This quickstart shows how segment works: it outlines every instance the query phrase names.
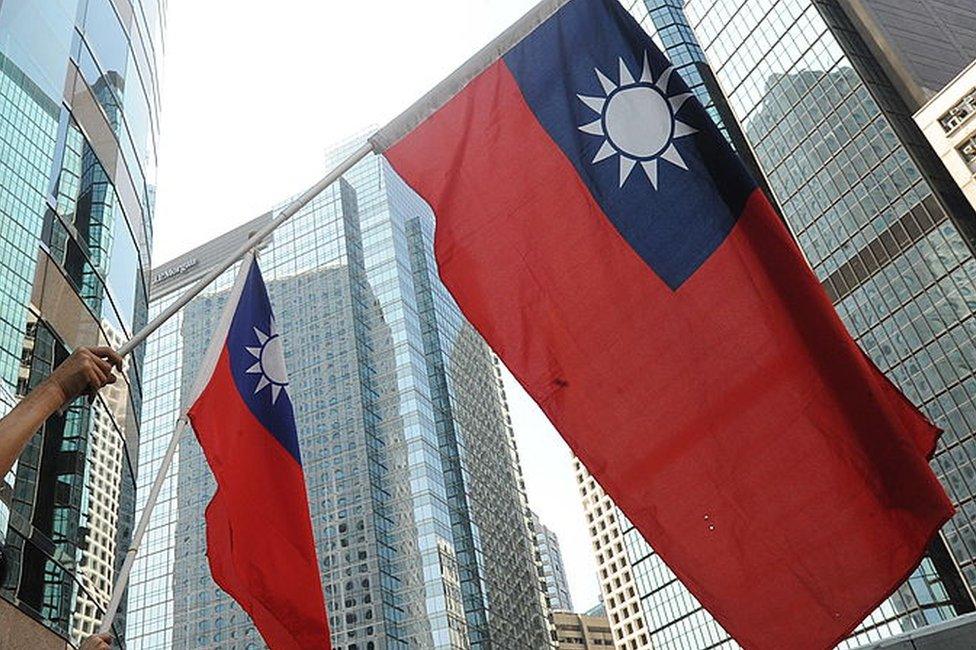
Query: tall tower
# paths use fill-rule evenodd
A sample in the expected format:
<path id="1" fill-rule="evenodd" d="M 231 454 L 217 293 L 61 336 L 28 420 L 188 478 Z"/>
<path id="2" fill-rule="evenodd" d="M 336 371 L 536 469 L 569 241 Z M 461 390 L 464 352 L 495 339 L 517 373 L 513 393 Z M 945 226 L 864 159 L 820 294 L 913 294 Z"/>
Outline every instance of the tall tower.
<path id="1" fill-rule="evenodd" d="M 530 519 L 534 530 L 536 548 L 541 564 L 549 606 L 551 610 L 556 611 L 570 612 L 574 611 L 561 550 L 558 538 L 554 532 L 543 524 L 535 513 L 530 510 Z"/>
<path id="2" fill-rule="evenodd" d="M 460 313 L 434 273 L 431 210 L 376 156 L 355 167 L 274 234 L 260 252 L 260 262 L 283 336 L 324 589 L 336 648 L 536 649 L 551 644 L 549 616 L 535 558 L 520 467 L 494 356 Z M 213 492 L 213 480 L 191 433 L 182 442 L 132 577 L 128 648 L 175 648 L 260 647 L 261 640 L 243 612 L 213 584 L 206 562 L 202 513 Z M 146 365 L 145 454 L 140 460 L 140 487 L 151 482 L 236 270 L 232 269 L 149 340 Z M 187 286 L 272 217 L 269 213 L 156 269 L 151 311 L 163 310 Z M 334 158 L 361 144 L 358 139 L 330 154 Z"/>
<path id="3" fill-rule="evenodd" d="M 573 464 L 588 526 L 588 530 L 596 559 L 602 599 L 613 635 L 615 647 L 621 650 L 637 650 L 653 647 L 651 633 L 654 628 L 642 602 L 632 563 L 625 550 L 623 533 L 627 526 L 623 514 L 575 456 Z"/>
<path id="4" fill-rule="evenodd" d="M 112 345 L 129 337 L 146 322 L 150 258 L 159 99 L 157 79 L 163 51 L 163 0 L 138 0 L 121 4 L 107 0 L 32 2 L 16 0 L 0 4 L 0 185 L 0 382 L 8 392 L 23 396 L 78 346 Z M 29 617 L 73 642 L 92 629 L 110 595 L 115 570 L 128 543 L 134 506 L 135 470 L 140 420 L 142 351 L 131 356 L 121 381 L 90 404 L 82 399 L 48 420 L 31 440 L 0 490 L 0 530 L 8 569 L 0 594 Z M 116 633 L 124 629 L 124 609 Z"/>
<path id="5" fill-rule="evenodd" d="M 685 11 L 794 235 L 853 336 L 881 369 L 945 431 L 933 459 L 934 468 L 957 505 L 957 514 L 943 530 L 949 549 L 936 539 L 917 573 L 889 600 L 890 610 L 873 614 L 860 639 L 871 640 L 893 629 L 912 629 L 973 609 L 949 551 L 972 586 L 976 584 L 976 533 L 973 504 L 976 497 L 976 436 L 970 420 L 976 409 L 976 348 L 971 335 L 976 324 L 976 263 L 972 250 L 976 216 L 912 120 L 918 97 L 932 77 L 949 74 L 972 54 L 972 31 L 955 27 L 975 24 L 976 9 L 971 3 L 855 0 L 688 0 Z M 949 49 L 958 54 L 926 69 L 922 50 Z M 909 17 L 913 34 L 940 38 L 939 43 L 906 37 Z M 953 29 L 939 27 L 948 14 L 955 15 Z"/>

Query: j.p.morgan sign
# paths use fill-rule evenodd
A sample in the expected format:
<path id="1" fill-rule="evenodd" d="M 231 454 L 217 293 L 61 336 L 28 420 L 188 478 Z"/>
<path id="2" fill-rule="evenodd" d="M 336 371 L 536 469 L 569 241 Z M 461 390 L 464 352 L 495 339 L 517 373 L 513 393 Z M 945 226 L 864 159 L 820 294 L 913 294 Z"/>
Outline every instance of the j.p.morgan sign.
<path id="1" fill-rule="evenodd" d="M 153 276 L 153 284 L 158 283 L 170 278 L 184 273 L 198 265 L 199 260 L 195 258 L 184 261 L 177 265 L 158 272 Z"/>

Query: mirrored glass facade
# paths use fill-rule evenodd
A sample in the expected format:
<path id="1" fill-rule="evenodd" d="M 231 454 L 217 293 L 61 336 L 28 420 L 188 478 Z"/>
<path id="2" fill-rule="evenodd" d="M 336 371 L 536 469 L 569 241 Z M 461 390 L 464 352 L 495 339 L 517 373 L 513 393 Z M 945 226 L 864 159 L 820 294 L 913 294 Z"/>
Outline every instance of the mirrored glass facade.
<path id="1" fill-rule="evenodd" d="M 687 15 L 791 229 L 852 334 L 871 357 L 945 432 L 932 464 L 957 506 L 957 515 L 944 529 L 948 545 L 970 584 L 976 584 L 976 435 L 976 394 L 974 330 L 976 264 L 970 246 L 974 215 L 914 125 L 903 100 L 836 0 L 831 0 L 688 0 Z M 920 569 L 864 626 L 849 646 L 952 617 L 958 612 L 950 601 L 959 591 L 952 581 L 954 568 L 938 539 Z"/>
<path id="2" fill-rule="evenodd" d="M 949 219 L 949 213 L 964 222 L 972 217 L 946 189 L 949 184 L 906 121 L 910 116 L 850 26 L 834 4 L 784 0 L 716 1 L 639 0 L 624 3 L 674 62 L 729 139 L 783 208 L 786 218 L 852 331 L 871 355 L 944 428 L 949 421 L 949 411 L 940 410 L 953 393 L 972 409 L 965 388 L 976 358 L 944 344 L 933 357 L 936 341 L 968 340 L 972 301 L 971 257 L 962 233 Z M 647 629 L 655 649 L 690 650 L 739 647 L 680 582 L 617 508 L 610 514 L 625 543 L 603 538 L 603 530 L 591 530 L 599 555 L 627 569 L 642 611 L 635 619 L 629 600 L 604 587 L 611 622 L 633 619 Z M 943 545 L 936 545 L 910 580 L 842 645 L 846 649 L 957 615 L 950 596 L 960 596 L 946 588 L 942 577 L 957 575 Z M 972 512 L 965 515 L 974 480 L 971 457 L 963 453 L 972 428 L 957 411 L 955 433 L 946 433 L 936 463 L 961 506 L 962 531 L 970 530 Z M 945 531 L 954 548 L 970 550 L 960 558 L 965 567 L 975 547 L 953 533 L 959 517 Z M 943 470 L 943 462 L 963 458 L 955 471 Z M 842 77 L 843 90 L 828 83 Z M 924 378 L 935 372 L 940 385 Z M 941 329 L 924 327 L 934 319 Z M 602 521 L 595 514 L 590 529 Z M 714 73 L 707 60 L 717 62 Z"/>
<path id="3" fill-rule="evenodd" d="M 145 322 L 158 130 L 158 70 L 162 58 L 165 0 L 4 0 L 0 5 L 0 387 L 12 400 L 32 389 L 77 346 L 120 344 Z M 0 490 L 0 530 L 8 570 L 0 594 L 63 637 L 76 642 L 96 629 L 130 535 L 134 505 L 135 467 L 139 435 L 141 349 L 127 359 L 124 381 L 103 392 L 91 405 L 82 399 L 48 421 L 29 444 Z M 124 611 L 117 627 L 124 630 Z"/>
<path id="4" fill-rule="evenodd" d="M 537 650 L 550 647 L 551 630 L 512 431 L 495 358 L 461 314 L 437 278 L 433 258 L 433 214 L 380 158 L 371 157 L 359 164 L 276 232 L 259 256 L 284 341 L 323 582 L 336 650 L 412 648 Z M 243 611 L 213 583 L 206 563 L 203 512 L 215 485 L 196 441 L 190 433 L 182 441 L 133 572 L 127 634 L 129 648 L 261 648 L 263 643 Z M 149 488 L 236 271 L 232 269 L 149 340 L 146 361 L 146 395 L 139 486 Z M 187 286 L 270 218 L 268 214 L 157 269 L 151 311 L 161 311 Z M 361 138 L 330 153 L 329 164 L 360 145 Z M 147 490 L 139 489 L 139 509 Z"/>

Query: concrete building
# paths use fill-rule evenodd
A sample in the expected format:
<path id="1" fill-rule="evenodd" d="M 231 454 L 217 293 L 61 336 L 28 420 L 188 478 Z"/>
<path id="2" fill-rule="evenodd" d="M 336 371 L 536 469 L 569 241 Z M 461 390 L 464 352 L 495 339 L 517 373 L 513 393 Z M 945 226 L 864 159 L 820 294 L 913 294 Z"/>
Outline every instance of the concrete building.
<path id="1" fill-rule="evenodd" d="M 433 214 L 379 157 L 361 162 L 272 236 L 260 253 L 260 262 L 282 334 L 335 650 L 412 648 L 540 650 L 554 643 L 532 537 L 520 468 L 497 366 L 488 348 L 462 316 L 433 271 Z M 127 639 L 130 650 L 157 648 L 257 648 L 263 644 L 245 613 L 212 583 L 206 561 L 202 513 L 214 490 L 213 479 L 191 433 L 182 442 L 133 573 Z M 144 442 L 139 475 L 141 488 L 152 480 L 233 278 L 233 268 L 150 339 L 147 350 Z M 156 269 L 151 312 L 157 312 L 270 217 L 265 215 Z M 358 139 L 330 154 L 337 158 L 361 143 Z"/>
<path id="2" fill-rule="evenodd" d="M 606 650 L 614 648 L 614 641 L 609 624 L 605 616 L 598 616 L 560 611 L 556 611 L 553 615 L 557 638 L 557 649 L 562 650 Z"/>
<path id="3" fill-rule="evenodd" d="M 952 177 L 970 203 L 976 209 L 976 119 L 972 119 L 976 113 L 976 58 L 961 73 L 935 94 L 915 115 L 915 120 Z"/>
<path id="4" fill-rule="evenodd" d="M 165 1 L 159 0 L 4 0 L 0 5 L 0 243 L 0 381 L 6 394 L 24 395 L 78 346 L 114 344 L 127 338 L 146 322 L 159 106 L 157 79 L 162 56 Z M 127 547 L 132 522 L 140 419 L 142 349 L 131 356 L 122 381 L 90 403 L 83 399 L 48 420 L 30 442 L 0 489 L 0 529 L 7 572 L 0 594 L 15 607 L 6 608 L 6 623 L 17 611 L 51 630 L 56 644 L 77 640 L 92 628 L 109 596 L 121 549 Z M 124 630 L 124 610 L 116 630 Z"/>
<path id="5" fill-rule="evenodd" d="M 550 609 L 569 612 L 573 611 L 573 606 L 558 538 L 555 533 L 541 522 L 535 512 L 530 510 L 530 519 L 535 537 L 535 543 L 540 562 Z"/>
<path id="6" fill-rule="evenodd" d="M 651 647 L 651 632 L 653 628 L 642 604 L 632 565 L 625 551 L 623 531 L 627 525 L 622 514 L 610 498 L 574 456 L 574 469 L 583 504 L 588 530 L 595 556 L 602 599 L 611 628 L 615 646 L 619 650 L 640 650 Z"/>

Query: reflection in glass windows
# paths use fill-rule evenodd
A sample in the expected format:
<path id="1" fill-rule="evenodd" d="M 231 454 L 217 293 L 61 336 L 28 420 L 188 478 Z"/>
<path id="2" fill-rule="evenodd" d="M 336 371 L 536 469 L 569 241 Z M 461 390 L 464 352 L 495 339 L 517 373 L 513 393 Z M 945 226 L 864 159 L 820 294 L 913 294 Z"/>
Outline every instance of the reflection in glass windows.
<path id="1" fill-rule="evenodd" d="M 6 392 L 22 394 L 44 377 L 56 361 L 80 345 L 118 345 L 146 321 L 147 295 L 144 277 L 150 263 L 153 171 L 155 167 L 157 56 L 150 67 L 143 35 L 161 34 L 158 0 L 132 2 L 132 12 L 120 14 L 111 0 L 53 0 L 42 2 L 6 0 L 0 6 L 0 228 L 0 380 Z M 136 351 L 125 368 L 125 378 L 92 404 L 80 401 L 45 424 L 6 483 L 12 499 L 0 506 L 1 532 L 13 565 L 1 594 L 57 633 L 76 641 L 96 628 L 129 535 L 134 504 L 134 463 L 139 436 L 141 350 Z"/>
<path id="2" fill-rule="evenodd" d="M 976 585 L 976 546 L 972 546 L 972 502 L 976 495 L 976 438 L 965 414 L 974 412 L 976 356 L 971 353 L 976 304 L 973 300 L 976 262 L 956 223 L 972 222 L 973 214 L 952 194 L 945 172 L 926 148 L 904 104 L 838 3 L 831 0 L 689 0 L 685 9 L 769 181 L 769 185 L 799 243 L 853 335 L 882 370 L 945 431 L 932 464 L 958 506 L 957 516 L 944 528 L 945 537 L 970 584 Z M 962 593 L 952 581 L 954 570 L 936 550 L 888 602 L 866 620 L 848 647 L 954 616 L 949 589 Z"/>

